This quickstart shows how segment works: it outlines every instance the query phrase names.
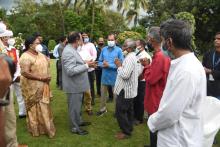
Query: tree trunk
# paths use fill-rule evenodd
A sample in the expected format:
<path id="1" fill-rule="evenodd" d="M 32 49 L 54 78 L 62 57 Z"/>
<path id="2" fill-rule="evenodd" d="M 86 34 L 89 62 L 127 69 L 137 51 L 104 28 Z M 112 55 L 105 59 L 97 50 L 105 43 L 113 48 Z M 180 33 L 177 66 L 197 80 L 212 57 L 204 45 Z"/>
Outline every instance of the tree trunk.
<path id="1" fill-rule="evenodd" d="M 95 0 L 92 0 L 92 23 L 90 36 L 92 40 L 93 37 L 94 26 L 95 20 Z"/>

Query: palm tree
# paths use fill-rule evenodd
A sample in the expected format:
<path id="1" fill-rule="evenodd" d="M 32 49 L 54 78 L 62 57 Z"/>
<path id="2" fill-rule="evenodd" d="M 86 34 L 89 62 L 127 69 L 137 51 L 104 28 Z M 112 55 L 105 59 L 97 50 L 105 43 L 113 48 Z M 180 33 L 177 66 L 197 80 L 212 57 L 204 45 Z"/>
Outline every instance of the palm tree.
<path id="1" fill-rule="evenodd" d="M 91 33 L 91 37 L 92 39 L 93 35 L 95 20 L 95 9 L 98 9 L 102 11 L 102 12 L 106 12 L 104 11 L 108 8 L 107 7 L 113 4 L 113 0 L 75 0 L 74 5 L 74 9 L 77 10 L 75 9 L 85 8 L 83 9 L 88 10 L 88 8 L 91 8 L 92 10 L 92 17 L 91 28 L 90 35 Z"/>
<path id="2" fill-rule="evenodd" d="M 118 7 L 117 5 L 118 10 L 123 10 L 122 13 L 124 15 L 126 11 L 127 13 L 126 15 L 128 22 L 132 22 L 130 21 L 134 20 L 134 26 L 136 26 L 138 22 L 138 16 L 139 18 L 141 7 L 143 10 L 147 10 L 148 6 L 148 0 L 119 0 L 117 1 L 118 3 Z"/>

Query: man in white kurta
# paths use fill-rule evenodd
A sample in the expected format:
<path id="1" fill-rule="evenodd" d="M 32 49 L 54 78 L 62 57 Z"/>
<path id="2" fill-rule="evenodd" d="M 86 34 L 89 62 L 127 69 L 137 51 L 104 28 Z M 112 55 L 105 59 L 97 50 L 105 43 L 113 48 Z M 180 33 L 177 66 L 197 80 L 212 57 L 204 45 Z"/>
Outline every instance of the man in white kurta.
<path id="1" fill-rule="evenodd" d="M 203 125 L 201 111 L 202 111 L 201 106 L 202 100 L 206 95 L 206 81 L 205 72 L 200 62 L 190 50 L 190 39 L 184 39 L 192 37 L 190 30 L 187 34 L 188 25 L 184 22 L 179 20 L 170 20 L 161 26 L 161 35 L 165 43 L 165 47 L 177 58 L 171 61 L 170 71 L 169 72 L 167 82 L 159 107 L 158 111 L 149 117 L 148 122 L 149 129 L 153 132 L 158 131 L 157 147 L 201 147 L 203 139 Z M 185 40 L 186 44 L 182 44 Z M 186 47 L 188 42 L 189 47 Z"/>

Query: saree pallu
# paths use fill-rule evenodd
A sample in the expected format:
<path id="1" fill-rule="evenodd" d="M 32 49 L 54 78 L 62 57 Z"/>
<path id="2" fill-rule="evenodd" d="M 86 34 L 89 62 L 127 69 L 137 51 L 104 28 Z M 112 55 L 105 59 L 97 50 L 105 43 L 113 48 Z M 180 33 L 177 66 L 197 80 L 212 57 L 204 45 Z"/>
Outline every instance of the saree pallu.
<path id="1" fill-rule="evenodd" d="M 49 84 L 41 81 L 31 80 L 21 76 L 21 83 L 22 93 L 25 100 L 25 102 L 27 113 L 27 119 L 26 117 L 28 131 L 34 136 L 38 136 L 42 134 L 46 134 L 51 138 L 55 136 L 56 129 L 55 128 L 53 121 L 53 117 L 52 112 L 50 106 L 50 93 Z M 24 53 L 21 57 L 20 59 L 21 71 L 24 66 L 31 66 L 29 67 L 32 73 L 33 74 L 41 76 L 45 76 L 49 75 L 49 64 L 47 60 L 44 55 L 40 54 L 40 53 L 36 56 L 31 55 L 27 53 Z"/>

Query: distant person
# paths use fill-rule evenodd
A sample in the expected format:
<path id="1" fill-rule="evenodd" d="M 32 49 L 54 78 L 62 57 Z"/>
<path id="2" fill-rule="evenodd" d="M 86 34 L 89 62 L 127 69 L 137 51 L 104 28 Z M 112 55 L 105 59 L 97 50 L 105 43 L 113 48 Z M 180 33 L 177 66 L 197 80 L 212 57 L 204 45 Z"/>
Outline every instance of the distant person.
<path id="1" fill-rule="evenodd" d="M 114 62 L 116 58 L 117 59 L 118 59 L 122 62 L 124 58 L 123 56 L 122 49 L 116 46 L 115 39 L 116 41 L 115 35 L 113 34 L 109 34 L 108 37 L 108 46 L 105 46 L 102 50 L 99 59 L 99 63 L 98 65 L 102 68 L 101 87 L 101 99 L 100 108 L 98 112 L 97 113 L 98 116 L 102 116 L 103 114 L 107 112 L 106 103 L 107 98 L 106 95 L 108 88 L 108 86 L 111 86 L 113 91 L 115 83 L 117 74 L 117 68 Z"/>
<path id="2" fill-rule="evenodd" d="M 207 95 L 215 97 L 220 100 L 220 65 L 220 32 L 217 32 L 215 36 L 214 44 L 215 48 L 212 50 L 211 50 L 204 54 L 202 63 L 204 67 L 206 73 L 207 81 Z"/>
<path id="3" fill-rule="evenodd" d="M 190 25 L 184 21 L 174 19 L 176 20 L 169 20 L 161 24 L 160 28 L 160 32 L 162 39 L 162 41 L 166 49 L 174 55 L 175 59 L 171 61 L 171 64 L 166 85 L 165 89 L 163 92 L 158 111 L 154 113 L 150 116 L 148 120 L 148 124 L 149 128 L 153 133 L 158 132 L 157 147 L 201 147 L 203 146 L 203 126 L 202 107 L 202 102 L 206 95 L 206 80 L 205 73 L 204 69 L 202 65 L 191 50 L 191 45 L 192 33 Z"/>
<path id="4" fill-rule="evenodd" d="M 43 39 L 42 35 L 38 32 L 34 33 L 33 36 L 37 37 L 37 38 L 40 42 L 40 46 L 37 46 L 37 50 L 49 58 L 50 58 L 49 50 L 47 46 L 44 44 L 43 43 Z"/>
<path id="5" fill-rule="evenodd" d="M 53 118 L 50 105 L 51 98 L 49 84 L 51 79 L 49 67 L 49 59 L 37 50 L 37 46 L 39 46 L 40 42 L 38 38 L 36 37 L 30 37 L 25 40 L 25 51 L 22 55 L 20 59 L 21 73 L 21 85 L 23 97 L 25 98 L 25 102 L 27 114 L 27 126 L 28 130 L 34 137 L 39 136 L 43 134 L 47 134 L 49 138 L 53 138 L 55 135 L 55 127 L 53 122 Z"/>
<path id="6" fill-rule="evenodd" d="M 101 81 L 102 69 L 99 65 L 95 70 L 96 76 L 96 83 L 97 95 L 100 96 L 101 96 Z M 104 38 L 100 37 L 98 40 L 97 53 L 97 57 L 96 61 L 98 61 L 102 50 L 105 46 Z M 113 100 L 113 96 L 112 87 L 110 86 L 108 86 L 108 91 L 109 97 L 107 102 L 112 102 Z"/>
<path id="7" fill-rule="evenodd" d="M 138 90 L 137 95 L 134 99 L 134 124 L 137 125 L 141 123 L 143 123 L 144 111 L 144 102 L 145 92 L 146 82 L 144 78 L 144 67 L 145 66 L 141 65 L 141 75 L 139 75 L 138 84 Z M 142 59 L 147 59 L 148 64 L 150 64 L 152 62 L 152 58 L 151 57 L 145 50 L 145 46 L 146 44 L 144 40 L 137 40 L 136 43 L 136 56 L 138 60 L 139 64 Z"/>
<path id="8" fill-rule="evenodd" d="M 81 126 L 83 126 L 91 124 L 92 123 L 82 121 L 81 115 L 81 111 L 83 96 L 84 92 L 89 90 L 90 88 L 88 76 L 88 69 L 94 67 L 96 62 L 92 61 L 87 61 L 85 62 L 81 57 L 77 51 L 77 49 L 80 43 L 80 34 L 75 32 L 73 32 L 69 34 L 68 39 L 68 43 L 65 47 L 62 54 L 62 66 L 63 90 L 66 92 L 67 96 L 68 107 L 70 122 L 71 120 L 71 132 L 80 135 L 84 135 L 88 134 L 88 131 L 82 129 Z"/>

